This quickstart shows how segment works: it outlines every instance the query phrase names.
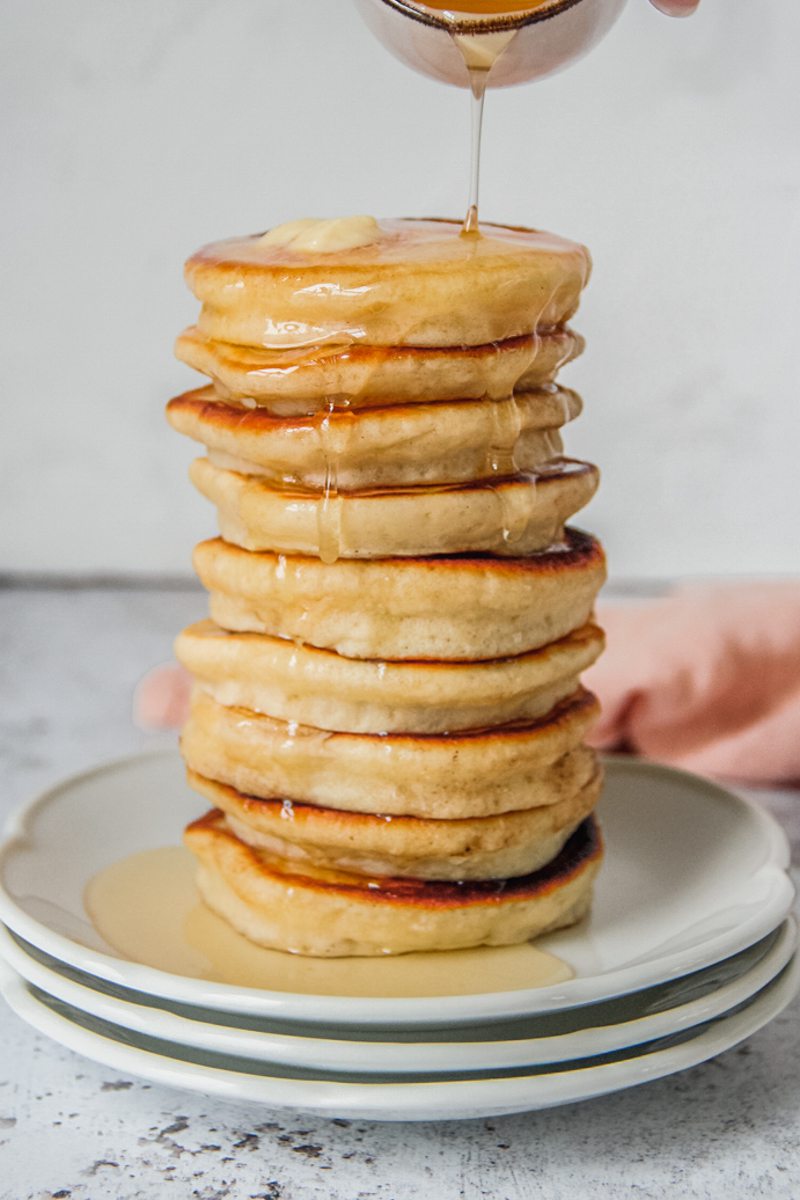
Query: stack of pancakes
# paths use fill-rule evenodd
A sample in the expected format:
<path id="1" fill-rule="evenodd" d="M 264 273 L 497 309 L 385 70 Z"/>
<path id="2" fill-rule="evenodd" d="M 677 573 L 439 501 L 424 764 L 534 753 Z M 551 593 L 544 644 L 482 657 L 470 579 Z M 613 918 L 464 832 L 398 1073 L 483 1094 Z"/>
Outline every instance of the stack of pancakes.
<path id="1" fill-rule="evenodd" d="M 560 365 L 580 352 L 580 340 L 567 326 L 590 270 L 586 249 L 550 235 L 493 225 L 466 237 L 452 221 L 397 220 L 369 224 L 367 239 L 348 243 L 348 221 L 316 222 L 305 241 L 276 232 L 207 246 L 187 262 L 187 281 L 202 305 L 199 323 L 178 338 L 178 356 L 210 377 L 211 385 L 176 398 L 167 406 L 171 424 L 208 448 L 190 472 L 195 485 L 217 506 L 221 536 L 197 546 L 194 566 L 210 594 L 210 617 L 180 634 L 176 653 L 197 682 L 182 745 L 191 784 L 214 808 L 185 832 L 199 863 L 199 887 L 208 905 L 257 944 L 312 955 L 380 954 L 514 943 L 578 920 L 588 907 L 602 846 L 592 814 L 602 783 L 594 753 L 582 743 L 597 706 L 578 680 L 603 647 L 590 615 L 606 570 L 596 540 L 565 525 L 597 488 L 596 468 L 563 457 L 560 427 L 581 412 L 578 396 L 553 382 Z"/>

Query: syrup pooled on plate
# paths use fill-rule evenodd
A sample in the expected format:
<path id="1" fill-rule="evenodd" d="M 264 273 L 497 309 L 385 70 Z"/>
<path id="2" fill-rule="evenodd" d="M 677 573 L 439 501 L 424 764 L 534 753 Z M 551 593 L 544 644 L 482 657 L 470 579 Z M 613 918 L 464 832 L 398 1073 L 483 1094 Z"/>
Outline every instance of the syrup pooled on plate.
<path id="1" fill-rule="evenodd" d="M 529 943 L 507 947 L 356 958 L 314 958 L 265 949 L 247 940 L 202 903 L 195 884 L 195 860 L 184 847 L 165 847 L 134 854 L 106 868 L 89 882 L 83 902 L 96 929 L 112 948 L 129 960 L 185 977 L 282 992 L 360 997 L 427 997 L 510 991 L 558 984 L 573 976 L 565 962 Z"/>

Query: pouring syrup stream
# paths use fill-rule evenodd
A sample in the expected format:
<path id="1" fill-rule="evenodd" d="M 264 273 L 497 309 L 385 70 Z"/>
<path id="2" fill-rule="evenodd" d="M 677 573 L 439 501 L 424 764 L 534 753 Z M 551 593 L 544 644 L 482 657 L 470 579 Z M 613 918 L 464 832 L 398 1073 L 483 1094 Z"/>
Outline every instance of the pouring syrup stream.
<path id="1" fill-rule="evenodd" d="M 485 94 L 492 68 L 517 35 L 519 29 L 512 24 L 506 29 L 489 28 L 485 32 L 476 27 L 476 19 L 521 16 L 546 6 L 551 0 L 423 0 L 424 7 L 437 13 L 448 28 L 451 36 L 463 59 L 468 71 L 471 96 L 471 160 L 469 202 L 462 230 L 463 235 L 479 235 L 479 193 L 481 140 Z M 465 27 L 464 16 L 469 21 Z"/>
<path id="2" fill-rule="evenodd" d="M 484 102 L 489 70 L 485 68 L 469 67 L 471 99 L 471 135 L 470 186 L 468 206 L 462 231 L 463 235 L 475 235 L 479 233 L 479 198 L 481 145 Z"/>

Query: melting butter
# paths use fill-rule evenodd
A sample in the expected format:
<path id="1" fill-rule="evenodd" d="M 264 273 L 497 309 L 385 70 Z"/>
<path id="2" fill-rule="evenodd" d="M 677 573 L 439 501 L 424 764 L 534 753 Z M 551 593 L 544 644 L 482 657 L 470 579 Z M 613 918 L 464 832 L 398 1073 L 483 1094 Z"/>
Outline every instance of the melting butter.
<path id="1" fill-rule="evenodd" d="M 381 239 L 382 231 L 376 219 L 368 214 L 348 217 L 323 219 L 317 218 L 307 218 L 290 221 L 273 228 L 261 237 L 260 241 L 262 245 L 288 249 L 294 252 L 334 253 L 373 244 Z"/>
<path id="2" fill-rule="evenodd" d="M 565 962 L 529 943 L 516 946 L 457 951 L 407 954 L 380 958 L 313 958 L 265 949 L 248 941 L 202 903 L 195 885 L 195 859 L 184 847 L 172 846 L 138 852 L 106 868 L 90 881 L 84 899 L 86 911 L 102 938 L 121 955 L 136 962 L 187 977 L 284 992 L 359 997 L 410 997 L 455 995 L 525 989 L 560 983 L 573 975 Z"/>

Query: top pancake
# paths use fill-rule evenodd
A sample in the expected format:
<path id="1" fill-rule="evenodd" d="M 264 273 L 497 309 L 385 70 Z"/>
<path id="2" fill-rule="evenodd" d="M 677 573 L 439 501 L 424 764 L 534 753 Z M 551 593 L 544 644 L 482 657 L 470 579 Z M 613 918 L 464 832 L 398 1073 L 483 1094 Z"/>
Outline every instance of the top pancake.
<path id="1" fill-rule="evenodd" d="M 380 221 L 378 240 L 346 250 L 297 252 L 288 246 L 265 244 L 260 235 L 225 240 L 202 248 L 185 264 L 188 285 L 203 305 L 198 326 L 205 338 L 252 347 L 286 347 L 325 343 L 431 347 L 474 346 L 526 335 L 564 323 L 574 313 L 590 272 L 590 256 L 583 246 L 545 232 L 485 223 L 480 234 L 462 235 L 460 223 L 446 220 L 396 219 Z"/>

